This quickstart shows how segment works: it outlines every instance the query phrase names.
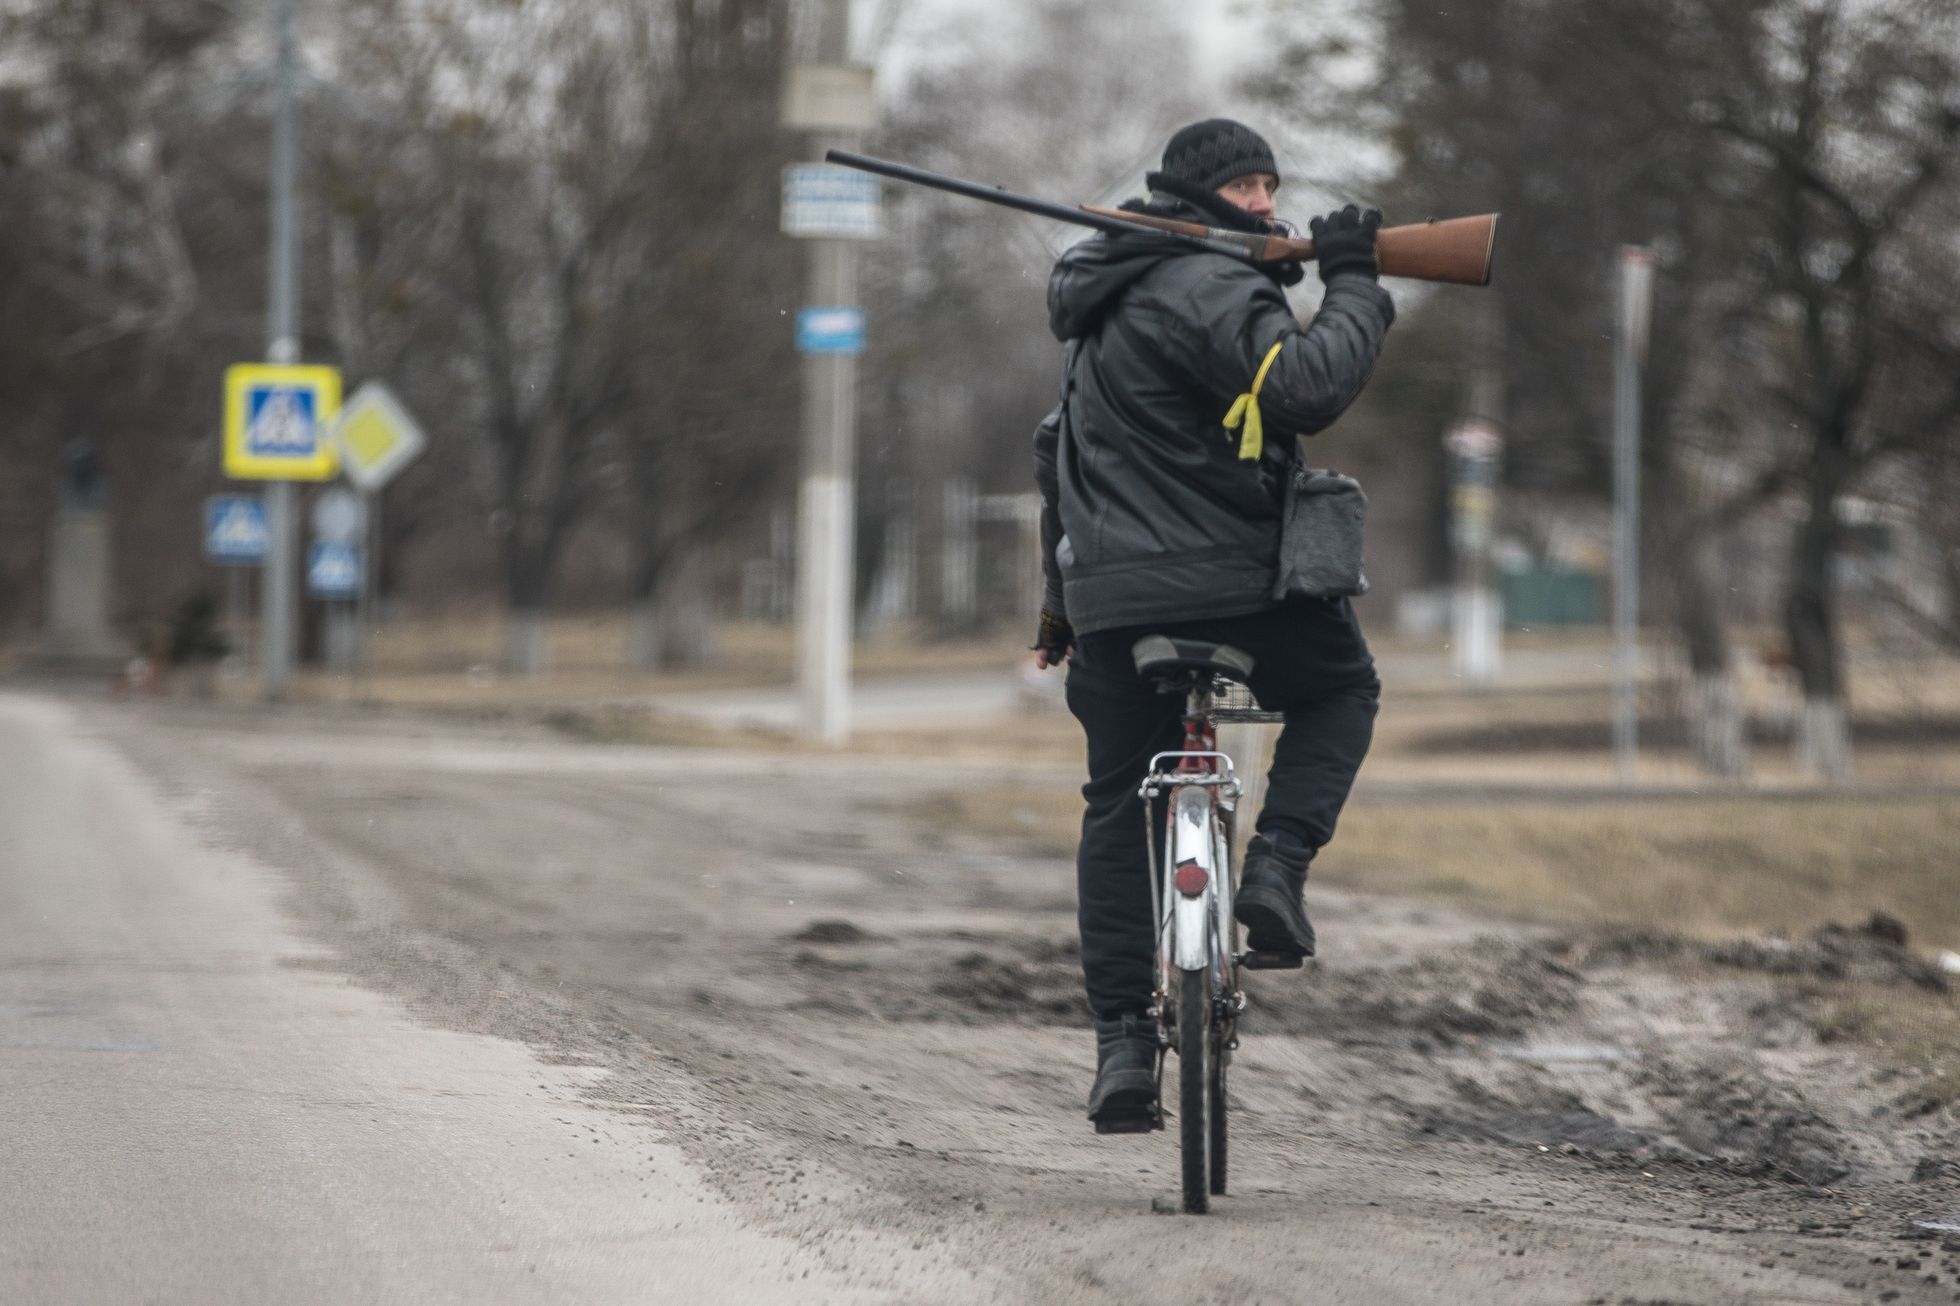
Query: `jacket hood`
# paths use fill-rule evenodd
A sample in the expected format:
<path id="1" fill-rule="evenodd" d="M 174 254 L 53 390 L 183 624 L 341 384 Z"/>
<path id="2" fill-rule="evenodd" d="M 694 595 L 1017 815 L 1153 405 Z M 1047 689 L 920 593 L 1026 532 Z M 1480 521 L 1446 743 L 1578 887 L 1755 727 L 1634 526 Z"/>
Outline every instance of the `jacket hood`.
<path id="1" fill-rule="evenodd" d="M 1064 252 L 1053 269 L 1048 286 L 1049 325 L 1056 338 L 1063 342 L 1091 333 L 1108 310 L 1129 287 L 1164 260 L 1185 254 L 1189 247 L 1177 241 L 1152 234 L 1125 234 L 1113 236 L 1097 236 L 1080 242 Z"/>
<path id="2" fill-rule="evenodd" d="M 1163 260 L 1203 251 L 1186 242 L 1145 232 L 1095 236 L 1065 250 L 1052 272 L 1047 293 L 1051 332 L 1063 342 L 1092 332 L 1106 311 L 1128 287 Z M 1134 198 L 1121 205 L 1121 209 L 1251 232 L 1287 230 L 1264 222 L 1216 197 L 1186 194 L 1184 188 L 1156 189 L 1168 183 L 1157 173 L 1148 174 L 1154 193 L 1148 202 Z M 1260 270 L 1282 287 L 1298 284 L 1305 272 L 1298 263 L 1259 266 Z"/>

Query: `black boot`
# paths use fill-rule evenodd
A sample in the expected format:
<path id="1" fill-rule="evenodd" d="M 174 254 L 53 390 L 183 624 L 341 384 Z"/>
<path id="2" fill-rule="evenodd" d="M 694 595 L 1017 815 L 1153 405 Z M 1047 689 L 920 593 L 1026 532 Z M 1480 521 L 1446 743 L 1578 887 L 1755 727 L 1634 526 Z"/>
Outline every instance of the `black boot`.
<path id="1" fill-rule="evenodd" d="M 1282 833 L 1256 835 L 1249 841 L 1242 879 L 1234 903 L 1234 915 L 1247 929 L 1248 952 L 1303 957 L 1315 954 L 1315 934 L 1303 908 L 1303 892 L 1312 851 Z"/>
<path id="2" fill-rule="evenodd" d="M 1146 1016 L 1131 1014 L 1112 1022 L 1096 1021 L 1098 1071 L 1088 1099 L 1088 1114 L 1098 1134 L 1147 1132 L 1161 1127 L 1156 1070 L 1159 1044 L 1155 1022 Z"/>

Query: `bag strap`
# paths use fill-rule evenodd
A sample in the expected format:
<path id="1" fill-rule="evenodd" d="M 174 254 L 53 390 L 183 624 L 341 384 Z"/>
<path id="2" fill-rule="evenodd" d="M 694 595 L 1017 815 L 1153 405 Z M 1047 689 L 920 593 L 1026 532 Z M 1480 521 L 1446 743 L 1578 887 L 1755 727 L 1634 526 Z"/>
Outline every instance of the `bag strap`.
<path id="1" fill-rule="evenodd" d="M 1239 396 L 1222 422 L 1228 433 L 1244 425 L 1238 456 L 1241 461 L 1253 461 L 1259 459 L 1263 451 L 1263 424 L 1258 402 L 1258 395 L 1268 372 L 1278 357 L 1284 343 L 1284 338 L 1271 347 L 1258 368 L 1249 391 Z"/>

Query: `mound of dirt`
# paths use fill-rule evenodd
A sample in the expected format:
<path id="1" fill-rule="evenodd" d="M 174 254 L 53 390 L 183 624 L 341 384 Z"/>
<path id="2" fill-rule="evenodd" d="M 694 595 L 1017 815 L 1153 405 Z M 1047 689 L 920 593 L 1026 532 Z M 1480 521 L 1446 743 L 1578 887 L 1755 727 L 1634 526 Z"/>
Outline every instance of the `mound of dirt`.
<path id="1" fill-rule="evenodd" d="M 1810 1107 L 1796 1090 L 1768 1078 L 1740 1059 L 1726 1065 L 1704 1063 L 1688 1068 L 1655 1058 L 1645 1063 L 1636 1078 L 1655 1100 L 1674 1135 L 1689 1149 L 1717 1159 L 1727 1168 L 1743 1174 L 1780 1177 L 1815 1186 L 1830 1185 L 1850 1174 L 1856 1161 L 1849 1142 L 1838 1127 Z"/>
<path id="2" fill-rule="evenodd" d="M 1458 1140 L 1575 1150 L 1600 1159 L 1630 1159 L 1646 1164 L 1656 1159 L 1694 1160 L 1689 1153 L 1646 1132 L 1626 1127 L 1587 1105 L 1573 1093 L 1549 1088 L 1525 1093 L 1527 1100 L 1512 1100 L 1466 1078 L 1452 1076 L 1450 1083 L 1457 1100 L 1446 1106 L 1430 1106 L 1410 1111 L 1417 1129 L 1424 1134 Z"/>
<path id="3" fill-rule="evenodd" d="M 931 1000 L 923 1003 L 917 1017 L 970 1021 L 1006 1019 L 1048 1024 L 1083 1024 L 1087 1014 L 1078 974 L 1073 967 L 1058 964 L 1024 963 L 983 952 L 970 952 L 953 959 L 943 974 L 929 987 Z"/>
<path id="4" fill-rule="evenodd" d="M 1889 987 L 1911 987 L 1934 993 L 1950 992 L 1953 982 L 1936 964 L 1908 950 L 1906 928 L 1894 918 L 1876 912 L 1865 924 L 1856 927 L 1828 922 L 1800 940 L 1770 934 L 1707 942 L 1659 932 L 1634 930 L 1603 934 L 1578 948 L 1582 967 L 1648 962 L 1701 963 L 1780 976 L 1850 981 Z"/>
<path id="5" fill-rule="evenodd" d="M 876 941 L 880 937 L 863 929 L 849 920 L 826 918 L 811 921 L 802 929 L 787 936 L 789 941 L 829 945 L 853 945 Z"/>
<path id="6" fill-rule="evenodd" d="M 1249 975 L 1247 987 L 1253 998 L 1245 1023 L 1248 1030 L 1321 1035 L 1352 1043 L 1387 1043 L 1419 1050 L 1454 1047 L 1473 1038 L 1519 1038 L 1535 1022 L 1572 1010 L 1584 978 L 1540 946 L 1488 939 L 1460 950 L 1392 968 L 1344 972 L 1318 972 L 1304 985 L 1297 977 Z"/>

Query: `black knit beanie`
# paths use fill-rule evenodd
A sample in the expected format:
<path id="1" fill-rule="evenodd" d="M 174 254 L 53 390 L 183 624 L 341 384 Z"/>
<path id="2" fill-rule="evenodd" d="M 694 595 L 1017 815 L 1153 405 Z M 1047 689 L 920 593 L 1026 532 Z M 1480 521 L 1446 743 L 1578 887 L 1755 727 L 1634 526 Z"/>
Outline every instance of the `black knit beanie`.
<path id="1" fill-rule="evenodd" d="M 1186 126 L 1174 134 L 1165 148 L 1160 175 L 1211 192 L 1233 179 L 1255 173 L 1279 174 L 1271 148 L 1261 136 L 1241 123 L 1223 118 L 1206 120 Z"/>
<path id="2" fill-rule="evenodd" d="M 1153 194 L 1151 202 L 1131 201 L 1122 207 L 1151 211 L 1165 196 L 1195 208 L 1211 223 L 1235 230 L 1261 234 L 1286 229 L 1284 225 L 1258 218 L 1217 193 L 1219 187 L 1236 178 L 1262 172 L 1278 177 L 1277 166 L 1269 144 L 1250 128 L 1230 119 L 1210 119 L 1181 128 L 1165 147 L 1162 170 L 1145 173 L 1145 184 Z M 1260 268 L 1281 287 L 1297 284 L 1304 276 L 1304 267 L 1296 262 L 1261 264 Z"/>

